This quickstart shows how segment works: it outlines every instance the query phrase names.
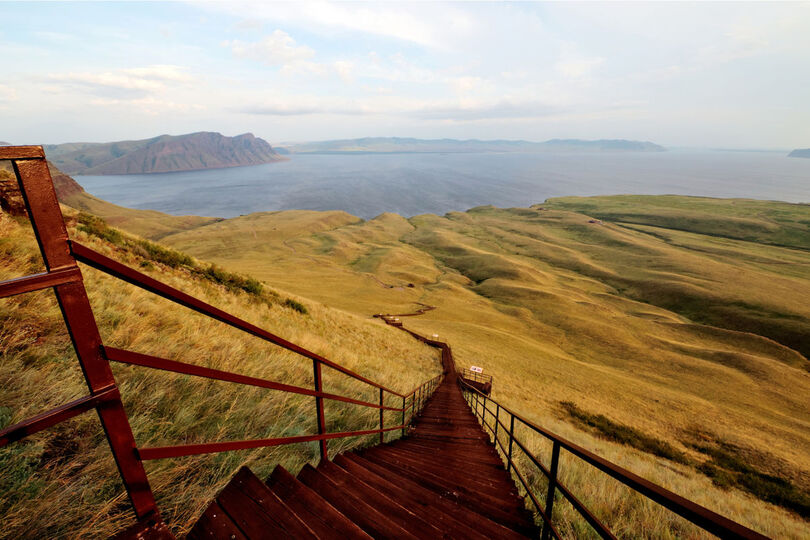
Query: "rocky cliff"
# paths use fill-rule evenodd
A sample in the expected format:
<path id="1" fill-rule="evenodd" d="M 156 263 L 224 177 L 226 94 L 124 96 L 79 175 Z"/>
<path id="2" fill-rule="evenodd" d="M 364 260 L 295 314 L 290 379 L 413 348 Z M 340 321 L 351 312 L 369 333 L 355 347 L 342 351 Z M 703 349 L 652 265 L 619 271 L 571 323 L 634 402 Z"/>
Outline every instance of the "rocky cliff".
<path id="1" fill-rule="evenodd" d="M 265 141 L 249 133 L 231 137 L 212 132 L 199 132 L 177 136 L 165 135 L 145 140 L 104 143 L 70 143 L 45 146 L 46 155 L 62 170 L 69 174 L 97 175 L 159 173 L 264 164 L 284 159 Z"/>

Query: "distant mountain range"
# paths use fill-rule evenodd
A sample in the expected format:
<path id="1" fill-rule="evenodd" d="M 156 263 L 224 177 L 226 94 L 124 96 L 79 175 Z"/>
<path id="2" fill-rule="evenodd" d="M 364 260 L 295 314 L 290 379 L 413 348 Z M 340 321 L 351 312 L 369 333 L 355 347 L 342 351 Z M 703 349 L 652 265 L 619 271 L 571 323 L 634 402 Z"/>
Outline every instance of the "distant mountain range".
<path id="1" fill-rule="evenodd" d="M 655 143 L 625 140 L 596 140 L 590 141 L 575 139 L 554 139 L 543 142 L 533 142 L 521 140 L 490 140 L 424 139 L 389 137 L 366 138 L 337 140 L 278 145 L 282 149 L 295 153 L 450 153 L 513 152 L 661 152 L 667 150 Z"/>
<path id="2" fill-rule="evenodd" d="M 69 143 L 44 146 L 46 154 L 53 163 L 67 174 L 104 175 L 159 173 L 263 164 L 286 159 L 274 151 L 270 144 L 250 133 L 229 137 L 213 132 L 200 132 L 177 136 L 164 135 L 149 139 L 103 143 Z"/>
<path id="3" fill-rule="evenodd" d="M 806 158 L 810 158 L 810 148 L 806 149 L 796 149 L 789 153 L 788 156 L 789 157 Z"/>

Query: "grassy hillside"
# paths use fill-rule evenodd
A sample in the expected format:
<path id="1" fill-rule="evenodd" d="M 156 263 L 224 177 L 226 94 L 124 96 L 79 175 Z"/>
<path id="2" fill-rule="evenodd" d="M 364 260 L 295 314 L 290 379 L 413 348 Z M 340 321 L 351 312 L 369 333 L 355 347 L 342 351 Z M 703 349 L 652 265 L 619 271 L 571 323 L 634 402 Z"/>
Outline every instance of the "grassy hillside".
<path id="1" fill-rule="evenodd" d="M 435 351 L 376 320 L 355 316 L 282 291 L 109 228 L 100 219 L 68 209 L 70 236 L 117 259 L 400 391 L 407 391 L 439 372 Z M 2 538 L 105 538 L 131 522 L 132 515 L 96 416 L 91 412 L 0 450 L 0 513 L 3 517 Z M 116 364 L 114 370 L 139 446 L 150 446 L 296 435 L 315 432 L 314 399 Z M 312 362 L 84 267 L 85 282 L 105 344 L 235 372 L 312 387 Z M 86 389 L 52 292 L 47 291 L 0 300 L 0 353 L 4 362 L 0 375 L 0 428 L 87 394 Z M 240 465 L 248 465 L 260 476 L 266 476 L 278 462 L 293 471 L 318 458 L 315 444 L 300 445 L 147 462 L 147 472 L 164 516 L 176 534 L 183 534 Z M 42 270 L 36 244 L 26 220 L 0 213 L 0 280 Z M 378 425 L 377 410 L 325 401 L 328 430 L 365 429 Z M 377 393 L 325 368 L 325 390 L 375 401 Z M 329 441 L 330 453 L 370 442 L 371 438 Z"/>
<path id="2" fill-rule="evenodd" d="M 341 213 L 279 212 L 239 217 L 165 237 L 162 241 L 236 271 L 245 272 L 302 295 L 361 314 L 411 311 L 417 301 L 439 308 L 405 322 L 416 331 L 439 334 L 451 343 L 459 363 L 480 365 L 495 377 L 495 397 L 538 422 L 677 492 L 774 537 L 799 538 L 809 536 L 810 452 L 810 375 L 807 339 L 810 317 L 810 253 L 801 248 L 810 207 L 757 201 L 719 201 L 694 197 L 557 199 L 535 208 L 511 209 L 481 208 L 439 216 L 427 215 L 407 219 L 388 214 L 363 222 Z M 565 461 L 566 476 L 609 523 L 621 530 L 644 530 L 644 537 L 691 536 L 695 533 L 667 514 L 655 511 L 603 476 Z M 609 221 L 618 208 L 645 219 Z M 573 519 L 569 534 L 581 535 L 580 524 Z"/>
<path id="3" fill-rule="evenodd" d="M 746 199 L 720 199 L 666 195 L 660 196 L 644 196 L 623 195 L 595 197 L 566 197 L 549 199 L 544 206 L 551 209 L 567 210 L 622 224 L 638 224 L 697 233 L 705 235 L 730 238 L 752 242 L 804 249 L 810 249 L 810 205 Z"/>

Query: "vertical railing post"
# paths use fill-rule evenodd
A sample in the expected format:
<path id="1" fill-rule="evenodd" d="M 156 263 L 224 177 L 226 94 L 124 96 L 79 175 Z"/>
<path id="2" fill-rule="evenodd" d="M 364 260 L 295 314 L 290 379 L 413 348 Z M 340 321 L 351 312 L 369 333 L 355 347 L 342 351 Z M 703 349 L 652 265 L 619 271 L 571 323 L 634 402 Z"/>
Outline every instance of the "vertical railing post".
<path id="1" fill-rule="evenodd" d="M 499 418 L 500 406 L 498 402 L 496 402 L 495 427 L 494 425 L 494 436 L 496 443 L 496 448 L 498 448 L 497 442 L 498 438 Z"/>
<path id="2" fill-rule="evenodd" d="M 514 429 L 515 417 L 513 413 L 510 413 L 511 419 L 510 423 L 509 438 L 508 452 L 507 461 L 508 462 L 507 467 L 507 473 L 509 473 L 512 467 L 512 453 L 514 434 Z"/>
<path id="3" fill-rule="evenodd" d="M 43 153 L 41 157 L 11 160 L 32 226 L 47 270 L 78 266 L 71 252 L 63 216 L 55 193 L 51 176 Z M 109 363 L 103 352 L 102 342 L 92 308 L 83 281 L 57 285 L 53 289 L 86 382 L 92 395 L 117 385 Z M 120 397 L 99 405 L 96 409 L 116 464 L 138 520 L 160 516 L 143 464 L 137 454 L 137 447 L 128 418 Z"/>
<path id="4" fill-rule="evenodd" d="M 549 521 L 548 523 L 544 522 L 541 537 L 544 540 L 548 540 L 550 533 L 550 527 L 552 519 L 552 515 L 555 491 L 557 482 L 557 475 L 558 471 L 560 447 L 559 442 L 554 441 L 552 450 L 552 454 L 550 468 L 550 473 L 548 481 L 548 488 L 546 500 L 545 513 Z"/>
<path id="5" fill-rule="evenodd" d="M 318 434 L 323 435 L 326 431 L 323 398 L 320 396 L 316 396 L 316 410 Z M 321 367 L 321 363 L 317 359 L 313 359 L 314 383 L 315 390 L 318 392 L 323 392 L 323 387 Z M 320 455 L 322 461 L 328 460 L 327 442 L 323 439 L 319 441 Z"/>
<path id="6" fill-rule="evenodd" d="M 487 400 L 486 396 L 484 396 L 482 402 L 482 419 L 481 417 L 482 428 L 486 435 L 487 430 L 486 423 L 487 404 Z"/>
<path id="7" fill-rule="evenodd" d="M 405 423 L 405 410 L 406 398 L 403 394 L 402 399 L 402 405 L 401 426 L 402 424 L 401 434 L 404 438 L 406 432 Z"/>
<path id="8" fill-rule="evenodd" d="M 380 444 L 384 443 L 384 432 L 382 431 L 384 428 L 384 410 L 383 408 L 384 404 L 383 391 L 381 387 L 379 390 L 379 402 L 380 408 L 379 412 L 380 434 Z"/>

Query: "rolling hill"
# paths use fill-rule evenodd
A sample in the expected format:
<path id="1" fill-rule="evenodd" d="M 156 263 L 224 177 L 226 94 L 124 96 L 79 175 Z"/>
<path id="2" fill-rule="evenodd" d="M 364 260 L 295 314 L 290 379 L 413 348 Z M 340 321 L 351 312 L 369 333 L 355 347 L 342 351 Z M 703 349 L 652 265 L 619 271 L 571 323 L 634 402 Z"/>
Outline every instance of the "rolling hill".
<path id="1" fill-rule="evenodd" d="M 69 143 L 44 146 L 46 153 L 56 166 L 68 174 L 101 175 L 136 174 L 170 172 L 264 164 L 284 159 L 265 141 L 249 133 L 231 137 L 212 132 L 200 132 L 177 136 L 164 135 L 150 139 L 104 143 Z"/>
<path id="2" fill-rule="evenodd" d="M 464 212 L 406 218 L 387 213 L 365 222 L 342 212 L 284 211 L 242 216 L 165 237 L 162 242 L 238 271 L 248 273 L 301 295 L 359 314 L 412 311 L 418 301 L 438 308 L 405 323 L 424 334 L 437 333 L 453 345 L 457 362 L 482 366 L 495 377 L 494 396 L 539 422 L 685 495 L 776 537 L 800 538 L 810 532 L 808 523 L 781 510 L 767 518 L 752 495 L 807 516 L 810 490 L 810 379 L 810 346 L 810 253 L 805 249 L 810 213 L 808 205 L 682 197 L 557 198 L 530 208 L 480 207 Z M 646 524 L 651 538 L 666 535 L 675 522 L 621 498 L 604 495 L 612 490 L 610 483 L 584 470 L 574 476 L 593 485 L 590 498 L 615 525 L 625 521 Z M 667 463 L 655 465 L 649 451 L 634 455 L 629 443 L 615 447 L 615 433 L 634 433 L 669 446 Z M 770 482 L 783 483 L 793 495 L 774 495 L 780 488 L 755 489 Z M 727 464 L 757 463 L 745 474 Z M 721 495 L 711 490 L 712 482 L 728 491 Z M 608 427 L 587 418 L 609 418 Z"/>
<path id="3" fill-rule="evenodd" d="M 810 148 L 806 149 L 796 149 L 789 153 L 788 156 L 789 157 L 806 158 L 810 158 Z"/>

